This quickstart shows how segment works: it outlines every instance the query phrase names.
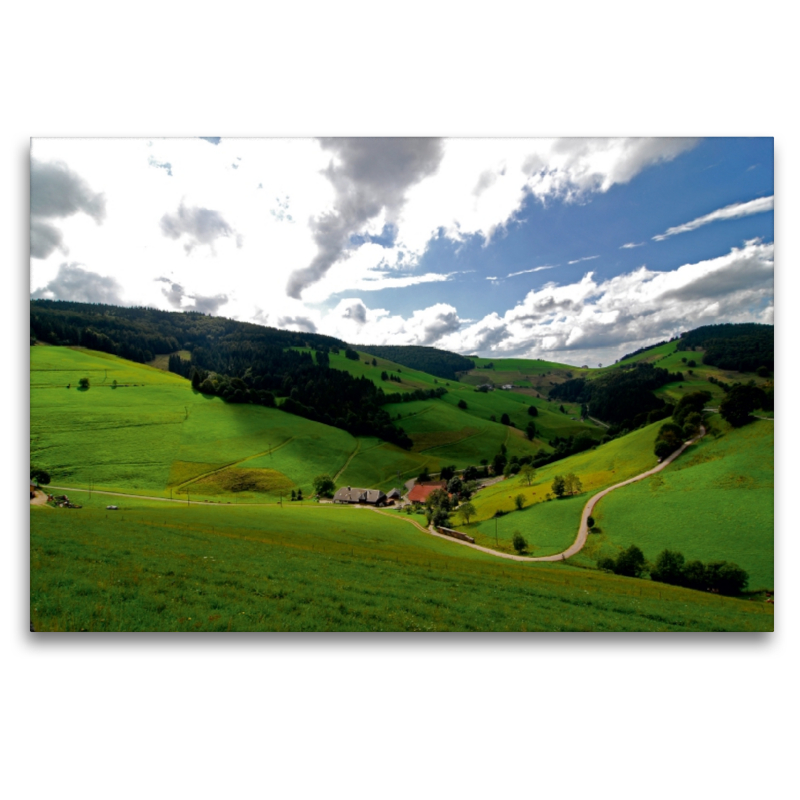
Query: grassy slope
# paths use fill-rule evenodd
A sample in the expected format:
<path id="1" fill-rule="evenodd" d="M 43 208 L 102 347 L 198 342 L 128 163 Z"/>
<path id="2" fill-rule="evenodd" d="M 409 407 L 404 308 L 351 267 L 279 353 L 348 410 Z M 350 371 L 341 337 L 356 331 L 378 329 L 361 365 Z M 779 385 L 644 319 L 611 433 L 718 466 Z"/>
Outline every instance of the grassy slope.
<path id="1" fill-rule="evenodd" d="M 614 492 L 598 504 L 595 516 L 604 534 L 590 538 L 591 547 L 585 551 L 587 557 L 611 555 L 635 542 L 651 561 L 665 548 L 681 551 L 689 559 L 734 561 L 749 572 L 751 589 L 772 588 L 774 581 L 774 482 L 774 423 L 757 421 L 740 429 L 731 429 L 716 416 L 714 425 L 725 430 L 724 436 L 706 438 L 688 455 L 657 476 Z"/>
<path id="2" fill-rule="evenodd" d="M 96 495 L 79 511 L 31 508 L 31 618 L 37 630 L 714 630 L 773 630 L 772 607 L 581 570 L 565 565 L 502 564 L 491 557 L 421 533 L 405 522 L 365 510 L 318 506 L 264 507 L 185 506 L 119 498 L 119 512 L 105 512 L 105 501 Z"/>

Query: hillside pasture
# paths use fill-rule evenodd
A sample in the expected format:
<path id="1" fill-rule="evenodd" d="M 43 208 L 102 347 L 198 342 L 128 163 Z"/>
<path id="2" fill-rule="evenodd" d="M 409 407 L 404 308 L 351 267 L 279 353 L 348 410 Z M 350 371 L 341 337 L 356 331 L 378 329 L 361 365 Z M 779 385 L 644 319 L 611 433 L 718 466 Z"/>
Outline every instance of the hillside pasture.
<path id="1" fill-rule="evenodd" d="M 603 533 L 598 537 L 590 537 L 590 545 L 581 555 L 590 558 L 614 555 L 631 544 L 638 545 L 652 562 L 663 549 L 680 550 L 688 560 L 727 560 L 738 564 L 750 574 L 750 589 L 772 589 L 774 580 L 774 422 L 757 421 L 739 429 L 731 429 L 715 414 L 713 423 L 724 435 L 706 437 L 666 470 L 646 480 L 615 491 L 601 501 L 594 515 Z"/>
<path id="2" fill-rule="evenodd" d="M 356 439 L 346 432 L 270 408 L 230 404 L 195 391 L 187 380 L 167 372 L 91 351 L 39 346 L 31 348 L 31 459 L 50 470 L 54 484 L 95 487 L 165 495 L 210 472 L 237 465 L 250 469 L 266 469 L 284 474 L 291 485 L 308 491 L 316 474 L 338 472 L 356 448 Z M 84 392 L 75 388 L 80 377 L 89 376 L 92 387 Z M 223 489 L 219 485 L 211 491 L 215 495 Z M 119 388 L 111 388 L 116 377 Z"/>

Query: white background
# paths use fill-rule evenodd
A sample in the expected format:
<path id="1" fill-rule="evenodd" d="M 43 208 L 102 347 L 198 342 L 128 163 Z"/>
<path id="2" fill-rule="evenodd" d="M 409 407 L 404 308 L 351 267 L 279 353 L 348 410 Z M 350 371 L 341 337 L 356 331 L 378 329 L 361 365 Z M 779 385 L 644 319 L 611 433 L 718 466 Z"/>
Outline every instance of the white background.
<path id="1" fill-rule="evenodd" d="M 797 789 L 790 772 L 797 745 L 797 526 L 788 510 L 796 475 L 788 458 L 796 440 L 790 429 L 791 361 L 796 354 L 798 159 L 796 25 L 782 3 L 573 3 L 567 5 L 427 3 L 161 3 L 38 2 L 7 7 L 3 17 L 2 186 L 6 358 L 4 392 L 7 456 L 3 461 L 7 502 L 2 567 L 3 786 L 8 797 L 518 797 L 788 797 Z M 776 152 L 776 289 L 779 385 L 776 496 L 776 633 L 765 635 L 547 635 L 41 636 L 28 633 L 28 513 L 18 487 L 28 459 L 28 144 L 30 136 L 191 135 L 208 135 L 774 135 Z"/>

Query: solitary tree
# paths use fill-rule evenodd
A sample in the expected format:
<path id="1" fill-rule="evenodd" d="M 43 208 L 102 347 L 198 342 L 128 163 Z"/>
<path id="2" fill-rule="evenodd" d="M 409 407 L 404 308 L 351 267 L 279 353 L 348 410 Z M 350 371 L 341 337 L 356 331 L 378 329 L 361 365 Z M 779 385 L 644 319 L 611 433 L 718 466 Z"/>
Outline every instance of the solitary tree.
<path id="1" fill-rule="evenodd" d="M 513 535 L 512 543 L 514 548 L 518 553 L 522 553 L 526 551 L 528 547 L 527 541 L 522 535 L 519 531 L 515 531 Z"/>
<path id="2" fill-rule="evenodd" d="M 533 417 L 538 416 L 538 409 L 534 406 L 532 405 L 528 407 L 528 414 Z"/>
<path id="3" fill-rule="evenodd" d="M 556 475 L 554 479 L 551 487 L 554 494 L 559 498 L 563 498 L 567 491 L 566 481 L 564 477 L 560 475 Z"/>
<path id="4" fill-rule="evenodd" d="M 531 486 L 533 478 L 535 477 L 536 471 L 530 464 L 526 464 L 521 468 L 521 473 L 526 482 L 528 486 Z"/>
<path id="5" fill-rule="evenodd" d="M 90 381 L 88 377 L 84 377 L 79 380 L 79 389 L 86 390 L 90 389 Z"/>
<path id="6" fill-rule="evenodd" d="M 335 488 L 335 484 L 332 478 L 327 473 L 314 478 L 313 485 L 315 494 L 324 497 L 330 497 L 333 495 Z"/>
<path id="7" fill-rule="evenodd" d="M 460 399 L 458 402 L 458 407 L 461 409 L 467 409 L 468 405 L 464 399 Z"/>
<path id="8" fill-rule="evenodd" d="M 508 425 L 510 425 L 510 419 L 508 414 L 507 413 L 503 413 L 501 417 L 501 424 Z"/>
<path id="9" fill-rule="evenodd" d="M 526 436 L 531 442 L 535 438 L 536 434 L 536 427 L 533 422 L 529 422 L 526 427 Z"/>
<path id="10" fill-rule="evenodd" d="M 458 507 L 458 512 L 464 520 L 465 524 L 469 524 L 470 518 L 475 516 L 476 512 L 475 506 L 471 502 L 467 502 Z"/>
<path id="11" fill-rule="evenodd" d="M 517 510 L 521 510 L 524 506 L 525 502 L 525 496 L 521 493 L 516 496 L 514 500 Z"/>

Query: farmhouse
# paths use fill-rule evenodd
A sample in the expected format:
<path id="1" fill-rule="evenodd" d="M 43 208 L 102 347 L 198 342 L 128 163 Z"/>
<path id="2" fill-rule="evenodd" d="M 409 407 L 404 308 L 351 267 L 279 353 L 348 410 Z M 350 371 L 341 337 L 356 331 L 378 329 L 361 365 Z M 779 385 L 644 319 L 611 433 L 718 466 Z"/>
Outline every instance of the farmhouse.
<path id="1" fill-rule="evenodd" d="M 356 488 L 347 486 L 340 489 L 334 494 L 333 503 L 370 504 L 368 505 L 382 506 L 386 504 L 386 495 L 381 491 L 373 489 Z"/>
<path id="2" fill-rule="evenodd" d="M 445 489 L 447 484 L 446 481 L 436 481 L 438 482 L 419 483 L 414 486 L 409 493 L 408 498 L 410 502 L 424 503 L 430 494 L 438 489 Z"/>
<path id="3" fill-rule="evenodd" d="M 387 494 L 387 500 L 399 500 L 402 496 L 401 492 L 396 488 L 392 488 Z"/>

